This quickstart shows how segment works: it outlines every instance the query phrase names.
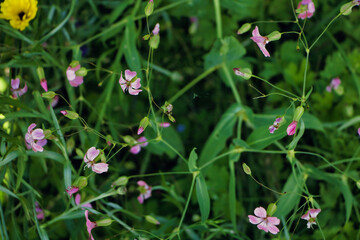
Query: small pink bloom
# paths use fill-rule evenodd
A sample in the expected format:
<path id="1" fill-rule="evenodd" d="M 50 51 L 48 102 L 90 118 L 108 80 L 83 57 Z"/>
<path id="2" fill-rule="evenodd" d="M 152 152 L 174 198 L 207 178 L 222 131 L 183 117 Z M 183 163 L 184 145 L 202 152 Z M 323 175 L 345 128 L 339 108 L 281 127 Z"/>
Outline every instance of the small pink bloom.
<path id="1" fill-rule="evenodd" d="M 170 127 L 171 124 L 168 122 L 162 122 L 164 123 L 159 123 L 159 126 L 165 128 Z"/>
<path id="2" fill-rule="evenodd" d="M 66 189 L 66 191 L 68 194 L 70 198 L 71 198 L 73 194 L 79 191 L 79 188 L 78 187 L 70 186 Z"/>
<path id="3" fill-rule="evenodd" d="M 296 130 L 297 124 L 298 122 L 296 121 L 292 121 L 294 122 L 290 123 L 287 129 L 287 133 L 289 136 L 294 135 Z"/>
<path id="4" fill-rule="evenodd" d="M 147 183 L 141 180 L 137 182 L 137 183 L 139 187 L 140 194 L 137 198 L 140 204 L 143 204 L 144 200 L 149 198 L 151 197 L 152 187 L 148 185 L 147 184 Z"/>
<path id="5" fill-rule="evenodd" d="M 136 145 L 132 147 L 131 146 L 130 153 L 137 155 L 135 154 L 137 154 L 141 151 L 141 147 L 146 147 L 148 144 L 146 137 L 140 137 L 137 141 L 137 145 Z"/>
<path id="6" fill-rule="evenodd" d="M 90 240 L 94 240 L 94 239 L 91 233 L 92 229 L 96 227 L 96 223 L 95 222 L 91 222 L 88 217 L 88 210 L 85 210 L 86 225 L 89 236 L 89 238 Z"/>
<path id="7" fill-rule="evenodd" d="M 92 168 L 92 171 L 99 174 L 103 173 L 108 171 L 108 164 L 106 163 L 95 163 L 95 160 L 100 153 L 100 150 L 99 150 L 94 147 L 90 147 L 84 157 L 84 161 L 87 165 L 88 168 Z"/>
<path id="8" fill-rule="evenodd" d="M 45 138 L 45 136 L 43 130 L 39 128 L 35 129 L 36 125 L 37 124 L 33 123 L 28 127 L 28 131 L 25 136 L 25 140 L 28 145 L 32 148 L 34 152 L 42 152 L 43 150 L 43 146 L 46 145 L 47 141 Z"/>
<path id="9" fill-rule="evenodd" d="M 360 128 L 358 128 L 358 134 L 360 137 Z"/>
<path id="10" fill-rule="evenodd" d="M 83 76 L 78 76 L 76 75 L 76 71 L 80 69 L 81 65 L 80 64 L 75 67 L 72 68 L 71 66 L 68 67 L 66 72 L 67 78 L 71 86 L 76 87 L 77 87 L 83 83 Z"/>
<path id="11" fill-rule="evenodd" d="M 306 214 L 305 214 L 300 218 L 308 221 L 307 226 L 307 228 L 309 228 L 313 225 L 316 225 L 316 219 L 317 215 L 321 212 L 321 209 L 309 209 Z"/>
<path id="12" fill-rule="evenodd" d="M 154 35 L 158 35 L 160 30 L 160 25 L 161 24 L 157 23 L 154 28 L 152 32 Z"/>
<path id="13" fill-rule="evenodd" d="M 62 113 L 64 116 L 68 113 L 67 112 L 66 110 L 63 110 L 59 112 Z"/>
<path id="14" fill-rule="evenodd" d="M 41 209 L 38 202 L 35 202 L 35 210 L 37 214 L 36 217 L 39 221 L 40 220 L 44 219 L 45 215 L 44 217 L 44 213 L 43 209 Z"/>
<path id="15" fill-rule="evenodd" d="M 252 35 L 251 39 L 256 43 L 264 55 L 266 57 L 270 57 L 270 55 L 268 51 L 266 50 L 265 46 L 268 42 L 269 44 L 269 39 L 266 37 L 260 35 L 258 27 L 256 26 L 254 30 L 252 31 Z"/>
<path id="16" fill-rule="evenodd" d="M 327 91 L 330 92 L 331 92 L 332 89 L 337 89 L 341 83 L 341 79 L 340 81 L 339 77 L 335 77 L 337 78 L 333 78 L 331 82 L 326 88 Z"/>
<path id="17" fill-rule="evenodd" d="M 51 102 L 52 107 L 54 107 L 58 104 L 59 100 L 59 96 L 57 95 L 55 95 Z"/>
<path id="18" fill-rule="evenodd" d="M 135 71 L 125 70 L 125 79 L 123 79 L 122 74 L 121 72 L 121 76 L 119 80 L 119 83 L 124 93 L 125 93 L 126 89 L 131 95 L 137 95 L 143 90 L 139 89 L 141 87 L 140 80 L 141 82 L 140 78 L 137 78 L 137 74 Z"/>
<path id="19" fill-rule="evenodd" d="M 137 133 L 137 135 L 140 135 L 144 130 L 144 128 L 143 127 L 139 127 Z"/>
<path id="20" fill-rule="evenodd" d="M 282 117 L 278 118 L 276 118 L 273 124 L 274 125 L 269 126 L 269 132 L 272 134 L 278 129 L 282 120 Z"/>
<path id="21" fill-rule="evenodd" d="M 302 0 L 298 5 L 297 9 L 300 9 L 301 12 L 298 14 L 298 18 L 303 19 L 307 18 L 311 18 L 313 15 L 315 11 L 315 7 L 313 2 L 311 1 L 313 0 Z"/>
<path id="22" fill-rule="evenodd" d="M 47 80 L 45 79 L 41 79 L 40 82 L 41 87 L 45 90 L 46 93 L 48 90 L 47 84 Z"/>
<path id="23" fill-rule="evenodd" d="M 18 78 L 15 79 L 11 79 L 11 89 L 13 98 L 19 98 L 17 97 L 21 96 L 26 93 L 28 89 L 27 86 L 26 81 L 24 86 L 21 90 L 20 87 L 20 79 Z"/>
<path id="24" fill-rule="evenodd" d="M 78 193 L 77 195 L 76 193 L 75 200 L 76 205 L 80 205 L 80 203 L 81 199 L 81 195 Z M 84 207 L 91 208 L 93 208 L 91 204 L 89 203 L 85 203 L 87 204 L 83 204 L 80 206 Z M 83 208 L 81 209 L 84 210 Z"/>
<path id="25" fill-rule="evenodd" d="M 279 224 L 280 224 L 280 220 L 276 217 L 272 217 L 268 216 L 266 211 L 263 207 L 259 207 L 254 210 L 254 212 L 255 216 L 251 215 L 248 215 L 248 216 L 250 223 L 255 224 L 257 224 L 258 229 L 262 230 L 266 232 L 269 232 L 273 234 L 277 234 L 279 231 L 279 229 L 275 226 Z"/>

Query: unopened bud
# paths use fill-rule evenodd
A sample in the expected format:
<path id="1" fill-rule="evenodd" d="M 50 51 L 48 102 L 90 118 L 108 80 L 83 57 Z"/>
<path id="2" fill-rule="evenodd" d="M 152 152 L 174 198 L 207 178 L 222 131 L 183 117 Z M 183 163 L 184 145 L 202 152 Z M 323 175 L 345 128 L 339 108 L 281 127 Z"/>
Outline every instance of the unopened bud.
<path id="1" fill-rule="evenodd" d="M 248 68 L 233 68 L 233 70 L 236 75 L 240 76 L 245 79 L 247 80 L 251 78 L 252 74 L 252 71 Z"/>
<path id="2" fill-rule="evenodd" d="M 146 215 L 145 218 L 147 222 L 158 225 L 159 224 L 161 223 L 156 219 L 150 215 Z"/>
<path id="3" fill-rule="evenodd" d="M 145 40 L 145 41 L 149 39 L 151 37 L 149 36 L 151 35 L 147 34 L 143 36 L 143 40 Z"/>
<path id="4" fill-rule="evenodd" d="M 70 63 L 70 67 L 73 68 L 78 67 L 76 66 L 80 65 L 80 62 L 76 60 L 74 60 Z"/>
<path id="5" fill-rule="evenodd" d="M 349 2 L 341 6 L 340 11 L 341 14 L 343 15 L 347 15 L 351 14 L 352 10 L 352 9 L 355 5 L 353 1 Z"/>
<path id="6" fill-rule="evenodd" d="M 80 69 L 75 72 L 76 76 L 82 76 L 83 77 L 87 75 L 87 69 L 85 67 L 81 67 Z"/>
<path id="7" fill-rule="evenodd" d="M 176 122 L 175 118 L 173 116 L 169 114 L 168 117 L 171 122 Z"/>
<path id="8" fill-rule="evenodd" d="M 149 119 L 148 117 L 144 117 L 140 122 L 139 127 L 137 133 L 137 135 L 140 135 L 147 127 L 149 123 Z"/>
<path id="9" fill-rule="evenodd" d="M 44 71 L 42 67 L 37 67 L 36 71 L 38 76 L 40 80 L 43 79 L 45 79 L 45 76 Z"/>
<path id="10" fill-rule="evenodd" d="M 112 185 L 112 187 L 117 186 L 126 186 L 126 185 L 128 182 L 128 177 L 124 176 L 122 176 L 120 177 L 112 183 L 111 187 Z"/>
<path id="11" fill-rule="evenodd" d="M 79 118 L 79 116 L 76 112 L 67 110 L 62 110 L 64 111 L 60 111 L 64 116 L 70 119 L 74 120 Z"/>
<path id="12" fill-rule="evenodd" d="M 80 190 L 86 187 L 88 183 L 87 178 L 83 176 L 81 176 L 77 178 L 74 183 L 74 186 L 78 187 L 79 189 Z"/>
<path id="13" fill-rule="evenodd" d="M 246 23 L 242 25 L 237 32 L 238 35 L 242 34 L 246 32 L 251 28 L 251 24 L 250 23 Z"/>
<path id="14" fill-rule="evenodd" d="M 281 33 L 279 31 L 275 31 L 273 32 L 268 35 L 267 36 L 270 42 L 271 41 L 275 41 L 280 39 L 281 37 Z"/>
<path id="15" fill-rule="evenodd" d="M 152 35 L 154 36 L 150 38 L 149 44 L 151 48 L 156 49 L 158 48 L 160 42 L 160 38 L 159 34 L 155 35 Z"/>
<path id="16" fill-rule="evenodd" d="M 153 0 L 149 0 L 149 1 L 146 6 L 145 9 L 145 14 L 147 17 L 151 15 L 154 9 L 154 4 Z"/>
<path id="17" fill-rule="evenodd" d="M 270 216 L 271 216 L 276 212 L 277 208 L 276 204 L 272 203 L 271 202 L 268 206 L 267 211 L 267 215 Z"/>
<path id="18" fill-rule="evenodd" d="M 249 166 L 245 163 L 242 164 L 243 170 L 247 175 L 251 175 L 251 170 Z"/>
<path id="19" fill-rule="evenodd" d="M 117 190 L 116 190 L 119 195 L 125 195 L 127 191 L 127 188 L 124 186 L 119 187 Z"/>
<path id="20" fill-rule="evenodd" d="M 48 99 L 53 99 L 56 95 L 56 93 L 52 91 L 48 91 L 46 92 L 41 94 L 42 97 Z"/>
<path id="21" fill-rule="evenodd" d="M 357 188 L 360 189 L 360 181 L 359 179 L 356 183 Z"/>
<path id="22" fill-rule="evenodd" d="M 296 108 L 294 115 L 293 121 L 297 121 L 298 122 L 302 116 L 304 112 L 304 108 L 301 106 L 300 106 Z"/>
<path id="23" fill-rule="evenodd" d="M 95 222 L 97 227 L 100 226 L 107 226 L 111 225 L 111 224 L 113 220 L 109 219 L 111 218 L 107 218 L 105 219 L 99 220 Z"/>

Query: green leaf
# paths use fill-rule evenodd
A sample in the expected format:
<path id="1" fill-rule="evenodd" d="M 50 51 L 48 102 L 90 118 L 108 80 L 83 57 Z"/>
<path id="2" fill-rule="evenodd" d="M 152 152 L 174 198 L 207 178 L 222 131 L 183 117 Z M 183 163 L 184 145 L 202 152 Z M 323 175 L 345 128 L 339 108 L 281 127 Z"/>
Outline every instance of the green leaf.
<path id="1" fill-rule="evenodd" d="M 286 126 L 284 125 L 277 130 L 272 134 L 270 133 L 269 132 L 268 126 L 262 126 L 257 128 L 251 133 L 246 142 L 251 148 L 258 149 L 262 149 L 268 146 L 276 141 L 281 139 L 287 135 L 286 130 Z"/>
<path id="2" fill-rule="evenodd" d="M 204 178 L 202 174 L 201 173 L 197 176 L 196 181 L 196 192 L 199 205 L 201 214 L 201 220 L 203 223 L 208 219 L 210 212 L 210 200 L 208 192 L 206 183 Z"/>
<path id="3" fill-rule="evenodd" d="M 138 34 L 136 33 L 134 20 L 133 18 L 129 18 L 126 27 L 125 32 L 125 36 L 124 41 L 125 39 L 124 49 L 124 53 L 126 61 L 129 67 L 132 71 L 136 71 L 138 75 L 137 76 L 142 79 L 141 67 L 141 63 L 140 59 L 139 54 L 136 47 L 136 42 Z"/>
<path id="4" fill-rule="evenodd" d="M 189 171 L 192 172 L 194 172 L 198 170 L 197 165 L 196 167 L 196 162 L 198 158 L 198 156 L 195 151 L 197 149 L 195 148 L 194 147 L 190 154 L 188 162 Z"/>

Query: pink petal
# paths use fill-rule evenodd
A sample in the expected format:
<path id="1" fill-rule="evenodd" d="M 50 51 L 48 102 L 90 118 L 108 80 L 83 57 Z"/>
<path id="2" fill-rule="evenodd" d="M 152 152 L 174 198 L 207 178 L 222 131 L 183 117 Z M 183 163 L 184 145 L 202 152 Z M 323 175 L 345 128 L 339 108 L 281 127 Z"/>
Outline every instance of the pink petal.
<path id="1" fill-rule="evenodd" d="M 79 189 L 80 188 L 71 186 L 67 188 L 66 191 L 68 194 L 70 198 L 71 198 L 73 194 L 79 191 Z"/>
<path id="2" fill-rule="evenodd" d="M 47 140 L 46 139 L 42 139 L 37 141 L 37 145 L 41 146 L 42 147 L 46 145 L 47 144 Z"/>
<path id="3" fill-rule="evenodd" d="M 267 213 L 265 209 L 263 207 L 259 207 L 254 210 L 254 214 L 258 217 L 262 218 L 266 218 L 267 217 Z"/>
<path id="4" fill-rule="evenodd" d="M 144 181 L 142 180 L 140 180 L 137 182 L 138 186 L 143 186 L 148 187 L 147 183 Z"/>
<path id="5" fill-rule="evenodd" d="M 130 153 L 134 154 L 138 154 L 141 150 L 141 149 L 140 145 L 138 145 L 131 147 L 130 152 Z"/>
<path id="6" fill-rule="evenodd" d="M 276 129 L 272 124 L 270 127 L 269 125 L 269 131 L 272 135 Z"/>
<path id="7" fill-rule="evenodd" d="M 266 57 L 270 57 L 270 55 L 268 51 L 266 50 L 265 45 L 266 44 L 257 43 L 258 46 L 264 55 Z"/>
<path id="8" fill-rule="evenodd" d="M 280 231 L 279 230 L 276 226 L 270 225 L 268 227 L 269 232 L 273 234 L 276 234 Z"/>
<path id="9" fill-rule="evenodd" d="M 94 240 L 94 239 L 91 233 L 92 229 L 96 227 L 96 223 L 90 221 L 88 217 L 88 210 L 86 210 L 85 213 L 86 223 L 87 229 L 89 236 L 90 239 L 93 240 Z"/>
<path id="10" fill-rule="evenodd" d="M 20 89 L 18 92 L 18 96 L 22 96 L 23 95 L 27 92 L 28 88 L 26 82 L 25 83 L 24 88 Z"/>
<path id="11" fill-rule="evenodd" d="M 311 0 L 310 3 L 308 5 L 308 12 L 312 14 L 311 15 L 310 18 L 312 16 L 315 11 L 315 7 L 313 2 Z"/>
<path id="12" fill-rule="evenodd" d="M 360 137 L 360 128 L 358 128 L 358 134 Z"/>
<path id="13" fill-rule="evenodd" d="M 39 221 L 40 220 L 44 219 L 44 212 L 40 212 L 42 213 L 37 214 L 36 217 Z"/>
<path id="14" fill-rule="evenodd" d="M 125 70 L 125 78 L 127 81 L 131 81 L 132 79 L 136 77 L 137 74 L 136 71 Z"/>
<path id="15" fill-rule="evenodd" d="M 76 76 L 74 80 L 69 81 L 70 85 L 74 87 L 77 87 L 83 83 L 83 77 L 81 76 Z"/>
<path id="16" fill-rule="evenodd" d="M 138 78 L 133 82 L 131 83 L 131 87 L 135 89 L 137 89 L 141 87 L 140 80 L 141 82 L 140 78 Z"/>
<path id="17" fill-rule="evenodd" d="M 122 72 L 119 80 L 119 83 L 124 93 L 125 93 L 125 89 L 127 88 L 127 81 L 124 80 L 122 76 Z"/>
<path id="18" fill-rule="evenodd" d="M 160 25 L 161 24 L 157 23 L 154 28 L 152 32 L 154 35 L 158 35 L 158 34 L 160 30 Z"/>
<path id="19" fill-rule="evenodd" d="M 138 199 L 139 203 L 142 204 L 143 204 L 144 200 L 142 194 L 140 194 L 137 199 Z"/>
<path id="20" fill-rule="evenodd" d="M 301 215 L 301 219 L 307 220 L 311 219 L 310 218 L 309 212 L 308 212 L 302 216 Z"/>
<path id="21" fill-rule="evenodd" d="M 266 222 L 262 221 L 264 222 L 261 222 L 261 223 L 257 225 L 257 228 L 266 232 L 270 231 L 268 230 L 268 226 L 267 226 Z"/>
<path id="22" fill-rule="evenodd" d="M 168 122 L 162 122 L 164 123 L 159 123 L 159 126 L 165 128 L 170 127 L 171 124 Z"/>
<path id="23" fill-rule="evenodd" d="M 337 77 L 337 78 L 332 79 L 331 84 L 335 90 L 341 83 L 341 80 Z"/>
<path id="24" fill-rule="evenodd" d="M 311 209 L 308 211 L 310 215 L 312 218 L 316 218 L 317 216 L 321 211 L 321 209 Z"/>
<path id="25" fill-rule="evenodd" d="M 75 200 L 76 205 L 79 205 L 81 200 L 81 197 L 79 193 L 77 195 L 76 193 Z"/>
<path id="26" fill-rule="evenodd" d="M 290 124 L 289 125 L 287 129 L 287 134 L 290 136 L 295 134 L 296 129 L 297 125 L 297 121 L 294 121 Z"/>
<path id="27" fill-rule="evenodd" d="M 92 166 L 92 171 L 99 174 L 103 173 L 108 171 L 108 164 L 104 163 L 97 163 Z"/>
<path id="28" fill-rule="evenodd" d="M 330 85 L 326 87 L 326 91 L 331 92 L 332 89 L 331 85 Z"/>
<path id="29" fill-rule="evenodd" d="M 148 144 L 146 137 L 141 137 L 136 141 L 139 143 L 143 143 L 139 145 L 142 147 L 146 147 Z"/>
<path id="30" fill-rule="evenodd" d="M 74 70 L 70 67 L 68 67 L 66 72 L 67 78 L 70 82 L 71 81 L 75 79 L 76 75 Z"/>
<path id="31" fill-rule="evenodd" d="M 144 130 L 144 128 L 143 127 L 139 127 L 137 133 L 137 135 L 140 135 Z"/>
<path id="32" fill-rule="evenodd" d="M 252 32 L 252 36 L 255 37 L 260 36 L 261 37 L 260 33 L 259 32 L 258 26 L 256 26 L 254 30 Z"/>
<path id="33" fill-rule="evenodd" d="M 40 82 L 41 87 L 45 90 L 46 93 L 48 90 L 47 84 L 47 80 L 45 79 L 41 79 Z"/>
<path id="34" fill-rule="evenodd" d="M 19 88 L 20 84 L 20 79 L 18 78 L 14 79 L 11 79 L 11 86 L 13 90 L 14 88 L 14 90 Z"/>
<path id="35" fill-rule="evenodd" d="M 32 139 L 31 134 L 27 133 L 25 135 L 25 139 L 26 143 L 32 144 L 31 143 L 35 141 Z"/>
<path id="36" fill-rule="evenodd" d="M 267 217 L 268 224 L 273 225 L 279 225 L 280 224 L 280 220 L 276 217 Z"/>
<path id="37" fill-rule="evenodd" d="M 101 150 L 99 150 L 94 147 L 90 147 L 92 148 L 89 148 L 86 154 L 87 159 L 90 161 L 92 161 L 99 155 L 100 151 Z"/>
<path id="38" fill-rule="evenodd" d="M 33 142 L 32 144 L 31 142 L 31 146 L 34 152 L 43 152 L 43 147 Z"/>
<path id="39" fill-rule="evenodd" d="M 256 217 L 252 215 L 248 215 L 248 216 L 250 223 L 254 224 L 258 224 L 264 220 L 261 218 Z"/>
<path id="40" fill-rule="evenodd" d="M 32 131 L 31 135 L 33 139 L 38 140 L 43 139 L 45 136 L 43 130 L 39 128 L 35 129 L 34 131 Z"/>
<path id="41" fill-rule="evenodd" d="M 128 90 L 129 92 L 129 94 L 133 95 L 137 95 L 143 90 L 135 90 L 130 87 Z"/>
<path id="42" fill-rule="evenodd" d="M 34 124 L 33 122 L 28 128 L 28 133 L 32 133 L 31 132 L 36 126 L 35 122 Z"/>

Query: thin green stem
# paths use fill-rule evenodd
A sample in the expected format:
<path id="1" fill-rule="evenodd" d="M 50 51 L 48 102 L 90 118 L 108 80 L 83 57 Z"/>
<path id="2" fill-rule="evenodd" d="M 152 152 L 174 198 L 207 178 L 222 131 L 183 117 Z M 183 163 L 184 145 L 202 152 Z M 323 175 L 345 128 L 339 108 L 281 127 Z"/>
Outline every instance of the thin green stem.
<path id="1" fill-rule="evenodd" d="M 236 102 L 241 104 L 241 99 L 237 89 L 236 88 L 235 84 L 232 78 L 228 68 L 225 64 L 225 62 L 222 66 L 222 68 L 225 74 L 225 76 L 227 79 L 236 101 Z"/>
<path id="2" fill-rule="evenodd" d="M 182 216 L 179 223 L 178 227 L 178 231 L 180 231 L 181 227 L 182 224 L 187 211 L 192 194 L 195 183 L 196 177 L 198 175 L 194 174 L 193 173 L 193 177 L 189 193 L 187 201 L 185 207 L 183 211 Z"/>
<path id="3" fill-rule="evenodd" d="M 218 0 L 214 0 L 214 4 L 215 14 L 216 21 L 217 37 L 218 39 L 222 39 L 222 25 L 221 12 L 220 1 Z"/>
<path id="4" fill-rule="evenodd" d="M 253 75 L 251 76 L 262 81 L 266 83 L 272 87 L 278 90 L 288 94 L 296 98 L 300 98 L 298 96 L 294 94 L 279 87 L 278 87 L 275 85 L 271 83 L 267 80 L 255 75 Z"/>
<path id="5" fill-rule="evenodd" d="M 187 159 L 182 156 L 177 150 L 164 140 L 162 138 L 161 141 L 162 142 L 173 151 L 187 164 L 188 163 Z"/>
<path id="6" fill-rule="evenodd" d="M 135 178 L 151 177 L 154 176 L 171 175 L 178 175 L 193 174 L 190 172 L 163 172 L 159 173 L 156 173 L 142 174 L 129 176 L 128 179 Z"/>
<path id="7" fill-rule="evenodd" d="M 309 59 L 310 49 L 306 49 L 306 58 L 305 69 L 304 74 L 303 85 L 303 89 L 302 98 L 305 99 L 305 94 L 306 84 L 307 74 Z"/>

